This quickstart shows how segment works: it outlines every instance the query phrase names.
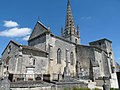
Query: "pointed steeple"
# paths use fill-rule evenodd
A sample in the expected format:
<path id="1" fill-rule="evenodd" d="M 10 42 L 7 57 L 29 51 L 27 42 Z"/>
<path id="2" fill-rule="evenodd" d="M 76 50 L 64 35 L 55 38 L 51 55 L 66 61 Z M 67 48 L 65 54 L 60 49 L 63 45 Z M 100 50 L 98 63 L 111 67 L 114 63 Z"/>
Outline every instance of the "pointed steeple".
<path id="1" fill-rule="evenodd" d="M 75 43 L 80 43 L 80 38 L 79 31 L 76 29 L 73 18 L 72 11 L 70 3 L 70 0 L 68 0 L 67 7 L 66 16 L 65 27 L 63 31 L 62 29 L 62 32 L 61 36 L 67 40 Z"/>
<path id="2" fill-rule="evenodd" d="M 66 22 L 65 29 L 68 30 L 69 33 L 71 29 L 71 34 L 74 34 L 75 31 L 75 27 L 72 13 L 71 5 L 70 4 L 70 0 L 68 0 L 67 7 L 66 18 Z"/>

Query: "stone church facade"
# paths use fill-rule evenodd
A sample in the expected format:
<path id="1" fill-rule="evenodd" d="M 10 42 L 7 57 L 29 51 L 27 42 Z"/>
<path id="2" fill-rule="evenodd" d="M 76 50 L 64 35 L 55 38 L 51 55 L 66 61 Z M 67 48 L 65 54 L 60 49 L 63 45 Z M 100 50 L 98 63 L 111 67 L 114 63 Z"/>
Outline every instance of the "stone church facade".
<path id="1" fill-rule="evenodd" d="M 14 41 L 10 41 L 6 48 L 5 49 L 2 54 L 2 60 L 3 64 L 0 65 L 1 77 L 5 75 L 7 70 L 9 73 L 9 78 L 11 82 L 16 82 L 21 80 L 24 81 L 35 81 L 39 80 L 52 81 L 58 81 L 68 77 L 86 79 L 92 80 L 92 81 L 97 83 L 98 87 L 99 85 L 99 80 L 104 77 L 109 77 L 108 81 L 111 87 L 116 88 L 118 88 L 118 85 L 115 68 L 116 70 L 112 46 L 112 41 L 111 41 L 107 39 L 102 39 L 95 41 L 89 43 L 89 46 L 80 44 L 80 30 L 78 26 L 76 27 L 74 24 L 71 7 L 70 4 L 70 0 L 68 0 L 67 8 L 66 21 L 65 27 L 61 29 L 61 37 L 55 35 L 51 32 L 50 28 L 48 28 L 39 21 L 36 24 L 30 37 L 28 41 L 28 46 L 19 44 Z"/>

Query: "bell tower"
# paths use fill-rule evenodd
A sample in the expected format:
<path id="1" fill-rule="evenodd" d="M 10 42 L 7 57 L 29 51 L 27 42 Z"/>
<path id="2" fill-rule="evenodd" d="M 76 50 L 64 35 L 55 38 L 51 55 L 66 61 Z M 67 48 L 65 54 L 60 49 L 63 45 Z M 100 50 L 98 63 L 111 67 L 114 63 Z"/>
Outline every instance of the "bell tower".
<path id="1" fill-rule="evenodd" d="M 79 44 L 80 44 L 80 30 L 78 26 L 77 25 L 77 30 L 74 24 L 74 22 L 71 8 L 70 1 L 71 0 L 68 0 L 67 6 L 66 17 L 65 28 L 63 29 L 62 27 L 61 33 L 63 38 L 64 38 L 69 41 Z"/>

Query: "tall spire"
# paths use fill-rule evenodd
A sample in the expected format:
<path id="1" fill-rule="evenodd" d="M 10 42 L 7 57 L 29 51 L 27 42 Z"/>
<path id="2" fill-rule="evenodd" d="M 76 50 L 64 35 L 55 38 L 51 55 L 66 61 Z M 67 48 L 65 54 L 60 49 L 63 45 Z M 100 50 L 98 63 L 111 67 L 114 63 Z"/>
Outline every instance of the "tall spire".
<path id="1" fill-rule="evenodd" d="M 80 39 L 79 30 L 77 30 L 74 24 L 74 22 L 71 8 L 70 1 L 71 0 L 68 0 L 67 7 L 66 16 L 65 27 L 63 31 L 63 28 L 61 32 L 63 32 L 61 34 L 63 38 L 69 41 L 76 43 L 80 43 Z"/>
<path id="2" fill-rule="evenodd" d="M 70 0 L 68 0 L 67 7 L 66 18 L 66 22 L 65 29 L 68 30 L 68 33 L 71 29 L 71 33 L 72 35 L 75 31 L 75 27 L 72 13 L 70 2 Z"/>

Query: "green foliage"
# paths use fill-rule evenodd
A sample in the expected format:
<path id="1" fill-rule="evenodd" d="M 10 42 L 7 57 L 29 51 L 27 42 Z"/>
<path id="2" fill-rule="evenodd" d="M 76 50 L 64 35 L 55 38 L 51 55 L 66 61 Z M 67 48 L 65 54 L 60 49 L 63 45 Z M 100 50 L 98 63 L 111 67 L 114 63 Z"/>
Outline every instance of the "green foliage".
<path id="1" fill-rule="evenodd" d="M 75 87 L 71 89 L 72 90 L 91 90 L 88 88 L 81 88 Z M 94 88 L 96 89 L 92 89 L 95 90 L 100 90 L 102 89 Z M 64 90 L 70 90 L 70 89 L 65 88 Z M 110 89 L 113 90 L 119 90 L 117 89 Z"/>
<path id="2" fill-rule="evenodd" d="M 64 90 L 69 90 L 65 88 L 64 88 Z"/>
<path id="3" fill-rule="evenodd" d="M 96 89 L 92 89 L 95 90 L 101 90 L 97 88 L 94 88 Z"/>
<path id="4" fill-rule="evenodd" d="M 91 90 L 88 88 L 79 88 L 75 87 L 71 90 Z"/>
<path id="5" fill-rule="evenodd" d="M 112 88 L 109 90 L 120 90 L 118 89 Z"/>

